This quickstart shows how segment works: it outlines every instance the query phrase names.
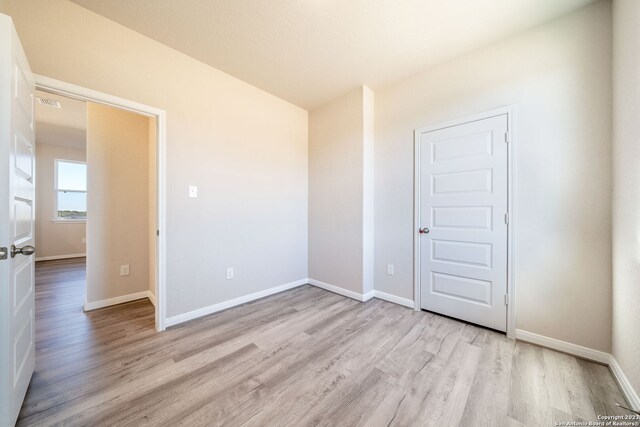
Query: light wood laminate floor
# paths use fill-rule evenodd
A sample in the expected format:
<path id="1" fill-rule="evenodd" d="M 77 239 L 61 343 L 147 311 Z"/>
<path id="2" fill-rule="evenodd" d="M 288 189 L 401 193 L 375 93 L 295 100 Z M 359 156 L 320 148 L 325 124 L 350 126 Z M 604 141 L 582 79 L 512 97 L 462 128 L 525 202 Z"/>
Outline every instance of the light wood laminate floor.
<path id="1" fill-rule="evenodd" d="M 154 329 L 154 311 L 147 299 L 83 314 L 85 266 L 83 259 L 38 263 L 36 291 L 36 370 L 17 425 L 116 425 L 337 426 L 367 425 L 374 426 L 552 426 L 554 421 L 593 420 L 597 415 L 625 413 L 614 404 L 625 402 L 607 367 L 526 343 L 509 340 L 502 334 L 426 312 L 418 312 L 377 299 L 362 303 L 307 285 L 175 327 L 159 334 Z"/>

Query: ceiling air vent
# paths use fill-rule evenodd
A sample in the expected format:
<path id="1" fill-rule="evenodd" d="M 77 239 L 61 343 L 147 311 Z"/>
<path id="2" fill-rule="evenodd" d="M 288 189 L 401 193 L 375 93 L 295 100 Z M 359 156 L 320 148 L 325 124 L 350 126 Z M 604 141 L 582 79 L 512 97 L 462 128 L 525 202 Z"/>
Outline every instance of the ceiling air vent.
<path id="1" fill-rule="evenodd" d="M 60 109 L 61 109 L 61 105 L 59 101 L 51 99 L 39 97 L 36 97 L 38 102 L 39 103 L 53 108 Z"/>

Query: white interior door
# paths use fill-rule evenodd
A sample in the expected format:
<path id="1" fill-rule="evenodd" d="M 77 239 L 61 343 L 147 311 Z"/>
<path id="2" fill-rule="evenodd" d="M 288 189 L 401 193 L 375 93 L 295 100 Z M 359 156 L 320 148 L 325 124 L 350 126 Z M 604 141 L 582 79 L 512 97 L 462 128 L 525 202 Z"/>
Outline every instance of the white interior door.
<path id="1" fill-rule="evenodd" d="M 16 32 L 9 17 L 0 14 L 0 133 L 0 249 L 0 271 L 2 283 L 0 290 L 0 425 L 14 426 L 34 369 L 35 361 L 35 339 L 34 257 L 31 252 L 34 238 L 34 150 L 35 142 L 33 108 L 34 80 Z"/>
<path id="2" fill-rule="evenodd" d="M 497 116 L 431 131 L 417 130 L 419 149 L 419 206 L 420 300 L 421 308 L 506 332 L 507 316 L 506 304 L 507 282 L 507 247 L 508 179 L 507 114 Z"/>

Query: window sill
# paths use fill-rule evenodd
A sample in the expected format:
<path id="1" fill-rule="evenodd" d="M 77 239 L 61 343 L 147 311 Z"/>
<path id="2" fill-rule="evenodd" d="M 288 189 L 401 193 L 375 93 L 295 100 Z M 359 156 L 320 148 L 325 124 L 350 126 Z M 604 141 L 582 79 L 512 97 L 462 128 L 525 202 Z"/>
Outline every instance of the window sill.
<path id="1" fill-rule="evenodd" d="M 55 219 L 51 221 L 54 223 L 86 223 L 86 219 Z"/>

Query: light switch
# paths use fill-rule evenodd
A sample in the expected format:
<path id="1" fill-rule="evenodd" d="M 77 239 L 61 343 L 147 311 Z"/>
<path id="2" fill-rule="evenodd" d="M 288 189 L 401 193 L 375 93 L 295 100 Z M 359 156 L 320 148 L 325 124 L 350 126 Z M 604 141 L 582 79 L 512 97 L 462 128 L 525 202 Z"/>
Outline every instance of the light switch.
<path id="1" fill-rule="evenodd" d="M 190 185 L 188 188 L 188 197 L 191 198 L 197 198 L 198 196 L 198 187 L 193 185 Z"/>

